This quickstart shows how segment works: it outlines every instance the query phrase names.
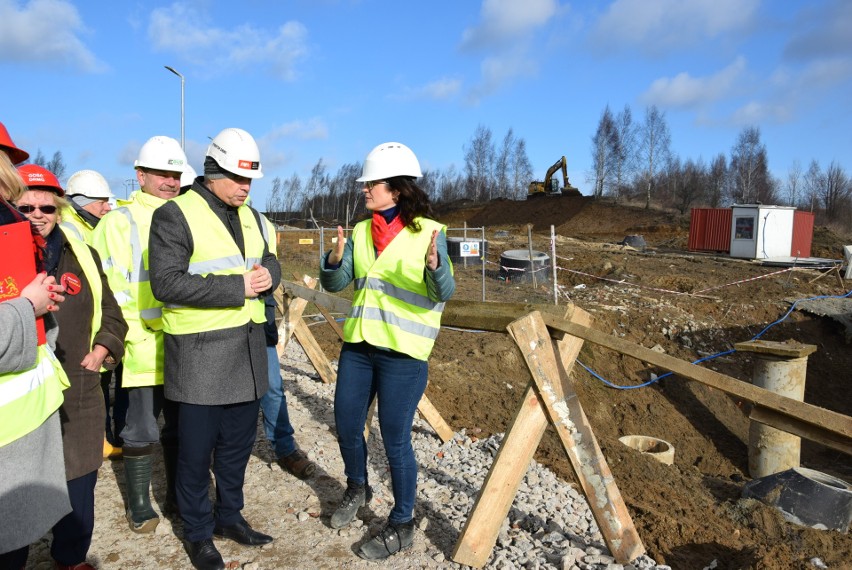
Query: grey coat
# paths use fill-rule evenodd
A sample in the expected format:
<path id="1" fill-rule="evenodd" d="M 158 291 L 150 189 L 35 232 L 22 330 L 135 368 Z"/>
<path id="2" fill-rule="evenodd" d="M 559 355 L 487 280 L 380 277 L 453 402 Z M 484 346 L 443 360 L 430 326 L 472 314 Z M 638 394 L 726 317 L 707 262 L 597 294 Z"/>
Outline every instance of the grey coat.
<path id="1" fill-rule="evenodd" d="M 0 527 L 0 553 L 12 551 L 27 545 L 42 537 L 57 522 L 71 510 L 66 484 L 59 416 L 55 411 L 42 425 L 24 436 L 0 448 L 0 520 L 5 521 Z M 21 372 L 35 366 L 37 352 L 37 337 L 32 305 L 24 297 L 0 302 L 0 373 Z M 0 421 L 14 421 L 5 417 L 0 406 Z"/>
<path id="2" fill-rule="evenodd" d="M 266 345 L 263 323 L 249 323 L 243 326 L 184 335 L 165 334 L 164 388 L 166 397 L 175 401 L 200 405 L 224 405 L 256 400 L 263 396 L 268 388 Z M 168 202 L 154 212 L 149 240 L 149 265 L 152 290 L 156 298 L 163 302 L 195 307 L 235 307 L 244 305 L 244 284 L 242 275 L 193 275 L 188 272 L 189 261 L 194 248 L 191 232 L 183 213 L 177 204 Z M 233 216 L 236 211 L 219 200 L 197 179 L 191 191 L 199 192 L 218 219 L 228 228 L 228 215 Z M 280 284 L 281 270 L 277 258 L 266 249 L 261 263 L 272 275 L 273 285 L 268 294 Z M 234 238 L 238 244 L 243 240 Z"/>

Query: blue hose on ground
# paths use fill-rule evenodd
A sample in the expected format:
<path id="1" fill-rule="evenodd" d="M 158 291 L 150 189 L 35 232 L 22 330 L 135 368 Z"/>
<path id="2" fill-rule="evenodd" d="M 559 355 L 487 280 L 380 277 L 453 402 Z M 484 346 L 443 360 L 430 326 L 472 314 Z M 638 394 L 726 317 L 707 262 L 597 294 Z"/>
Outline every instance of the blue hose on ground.
<path id="1" fill-rule="evenodd" d="M 750 340 L 757 340 L 771 328 L 787 319 L 794 309 L 800 302 L 823 299 L 841 299 L 846 298 L 852 295 L 852 289 L 845 294 L 833 296 L 829 295 L 819 296 L 803 299 L 796 300 L 782 317 L 768 325 Z M 674 375 L 672 372 L 668 372 L 639 385 L 627 386 L 622 386 L 614 384 L 603 378 L 583 363 L 578 358 L 577 363 L 593 376 L 609 387 L 621 390 L 628 390 L 646 387 L 668 376 Z M 734 353 L 736 349 L 733 349 L 703 357 L 692 362 L 692 364 L 699 364 L 706 361 Z"/>

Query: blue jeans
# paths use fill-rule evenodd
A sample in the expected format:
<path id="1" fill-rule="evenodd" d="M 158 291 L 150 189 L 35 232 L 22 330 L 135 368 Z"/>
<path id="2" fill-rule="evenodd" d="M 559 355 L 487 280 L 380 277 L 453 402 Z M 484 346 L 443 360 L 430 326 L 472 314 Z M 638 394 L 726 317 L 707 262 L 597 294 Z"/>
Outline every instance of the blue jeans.
<path id="1" fill-rule="evenodd" d="M 374 397 L 378 397 L 378 418 L 385 450 L 390 470 L 395 504 L 389 516 L 389 522 L 398 524 L 410 521 L 413 517 L 417 480 L 417 465 L 411 441 L 411 432 L 414 415 L 427 383 L 428 363 L 394 351 L 382 350 L 365 343 L 344 343 L 339 359 L 338 376 L 335 393 L 334 410 L 338 440 L 347 479 L 359 484 L 367 484 L 367 448 L 363 433 L 369 406 Z"/>
<path id="2" fill-rule="evenodd" d="M 290 422 L 277 351 L 275 346 L 267 346 L 268 366 L 268 377 L 269 389 L 261 399 L 260 404 L 263 414 L 264 427 L 267 439 L 274 447 L 276 454 L 279 458 L 289 455 L 296 450 L 296 444 L 294 438 L 294 429 Z"/>

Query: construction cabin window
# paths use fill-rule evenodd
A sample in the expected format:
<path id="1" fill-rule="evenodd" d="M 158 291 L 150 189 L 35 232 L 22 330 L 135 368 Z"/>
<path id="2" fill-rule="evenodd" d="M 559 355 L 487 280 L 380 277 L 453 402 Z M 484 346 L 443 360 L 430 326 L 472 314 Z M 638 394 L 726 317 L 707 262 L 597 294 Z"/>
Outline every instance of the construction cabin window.
<path id="1" fill-rule="evenodd" d="M 735 223 L 735 239 L 744 239 L 751 240 L 753 239 L 754 225 L 754 217 L 750 216 L 748 217 L 737 217 Z"/>

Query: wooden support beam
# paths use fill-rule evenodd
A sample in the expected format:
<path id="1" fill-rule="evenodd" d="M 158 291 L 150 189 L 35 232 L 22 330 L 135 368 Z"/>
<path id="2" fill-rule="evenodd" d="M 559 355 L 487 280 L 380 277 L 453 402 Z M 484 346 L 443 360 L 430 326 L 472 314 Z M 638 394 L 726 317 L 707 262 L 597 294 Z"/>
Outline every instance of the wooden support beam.
<path id="1" fill-rule="evenodd" d="M 572 335 L 673 372 L 683 377 L 699 382 L 760 406 L 773 410 L 775 414 L 761 414 L 760 422 L 845 452 L 852 443 L 852 417 L 788 398 L 737 379 L 652 350 L 625 340 L 542 312 L 543 318 L 548 327 Z"/>
<path id="2" fill-rule="evenodd" d="M 322 381 L 327 384 L 336 382 L 336 374 L 329 360 L 317 342 L 306 323 L 300 319 L 296 325 L 294 332 L 296 338 L 302 347 L 317 371 Z"/>
<path id="3" fill-rule="evenodd" d="M 478 568 L 484 565 L 493 549 L 501 526 L 508 513 L 518 489 L 549 421 L 531 382 L 524 394 L 519 408 L 504 438 L 455 546 L 451 560 Z M 574 348 L 578 354 L 583 343 L 582 339 L 569 339 L 565 350 Z M 578 310 L 573 317 L 585 323 L 588 315 Z M 517 312 L 512 320 L 517 319 Z"/>
<path id="4" fill-rule="evenodd" d="M 454 432 L 450 426 L 446 422 L 425 394 L 424 393 L 418 404 L 417 409 L 426 422 L 434 429 L 441 440 L 445 443 L 449 441 L 453 438 Z"/>
<path id="5" fill-rule="evenodd" d="M 626 564 L 646 552 L 638 534 L 604 456 L 567 375 L 560 377 L 559 364 L 572 368 L 576 356 L 569 346 L 561 364 L 557 362 L 550 334 L 539 313 L 535 312 L 514 321 L 507 329 L 518 345 L 531 372 L 536 389 L 550 422 L 554 426 L 583 490 L 602 535 L 612 554 L 619 563 Z M 570 391 L 566 394 L 562 393 L 566 387 Z"/>

